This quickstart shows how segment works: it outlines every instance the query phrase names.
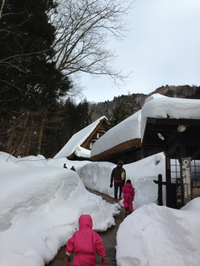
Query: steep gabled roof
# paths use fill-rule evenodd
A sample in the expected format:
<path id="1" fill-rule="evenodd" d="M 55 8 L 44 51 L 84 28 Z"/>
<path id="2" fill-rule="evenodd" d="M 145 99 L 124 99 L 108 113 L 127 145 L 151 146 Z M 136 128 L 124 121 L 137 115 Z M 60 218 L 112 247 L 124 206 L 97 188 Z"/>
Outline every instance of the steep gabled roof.
<path id="1" fill-rule="evenodd" d="M 98 126 L 100 124 L 104 121 L 108 122 L 107 118 L 104 116 L 102 116 L 94 122 L 89 125 L 78 132 L 71 137 L 71 138 L 65 145 L 54 157 L 56 159 L 66 157 L 68 158 L 69 157 L 73 154 L 74 154 L 79 157 L 90 158 L 90 155 L 91 151 L 80 146 L 90 137 L 88 136 L 92 135 L 95 130 Z"/>

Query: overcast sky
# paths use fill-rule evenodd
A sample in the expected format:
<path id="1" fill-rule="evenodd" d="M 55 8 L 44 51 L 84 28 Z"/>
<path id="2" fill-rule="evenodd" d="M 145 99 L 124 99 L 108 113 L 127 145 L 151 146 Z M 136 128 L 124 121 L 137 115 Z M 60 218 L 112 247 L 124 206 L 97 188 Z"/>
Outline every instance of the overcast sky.
<path id="1" fill-rule="evenodd" d="M 112 100 L 114 96 L 131 93 L 142 93 L 147 94 L 164 85 L 200 85 L 200 0 L 136 0 L 133 8 L 128 18 L 127 18 L 131 28 L 128 37 L 119 43 L 116 41 L 111 40 L 110 44 L 115 50 L 118 56 L 116 60 L 116 67 L 123 70 L 123 73 L 126 74 L 133 71 L 128 83 L 120 88 L 114 87 L 112 82 L 107 77 L 92 78 L 88 75 L 83 75 L 80 81 L 81 85 L 84 89 L 83 93 L 87 100 L 96 102 Z"/>

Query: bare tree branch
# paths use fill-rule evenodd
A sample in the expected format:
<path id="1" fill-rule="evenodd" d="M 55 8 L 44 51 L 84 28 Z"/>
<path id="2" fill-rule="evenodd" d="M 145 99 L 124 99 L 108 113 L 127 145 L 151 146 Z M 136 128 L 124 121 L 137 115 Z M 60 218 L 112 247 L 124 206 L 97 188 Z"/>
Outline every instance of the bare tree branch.
<path id="1" fill-rule="evenodd" d="M 2 0 L 1 6 L 0 9 L 0 19 L 1 19 L 3 11 L 4 6 L 5 4 L 5 0 Z"/>
<path id="2" fill-rule="evenodd" d="M 69 76 L 70 75 L 79 72 L 89 73 L 93 75 L 108 75 L 116 82 L 118 79 L 122 80 L 127 77 L 122 74 L 120 70 L 116 70 L 113 66 L 113 61 L 115 58 L 114 52 L 106 47 L 108 40 L 113 37 L 119 40 L 125 37 L 127 30 L 128 32 L 127 25 L 124 20 L 124 17 L 132 7 L 132 3 L 128 4 L 129 1 L 125 0 L 109 0 L 105 1 L 99 0 L 88 0 L 84 1 L 80 0 L 61 0 L 58 5 L 56 14 L 49 14 L 51 22 L 55 25 L 57 38 L 54 44 L 55 54 L 54 56 L 59 69 Z"/>

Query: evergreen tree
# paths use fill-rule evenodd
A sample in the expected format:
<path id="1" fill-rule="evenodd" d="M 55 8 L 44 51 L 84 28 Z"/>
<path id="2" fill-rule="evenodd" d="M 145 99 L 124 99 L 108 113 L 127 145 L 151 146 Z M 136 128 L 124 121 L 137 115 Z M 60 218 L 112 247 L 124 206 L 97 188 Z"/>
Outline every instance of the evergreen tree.
<path id="1" fill-rule="evenodd" d="M 1 117 L 0 126 L 5 129 L 1 134 L 0 138 L 5 151 L 13 154 L 21 146 L 32 138 L 32 129 L 30 125 L 34 128 L 35 135 L 38 137 L 38 150 L 40 150 L 42 134 L 42 129 L 44 126 L 49 108 L 53 105 L 60 96 L 64 96 L 69 89 L 70 85 L 67 77 L 64 77 L 62 73 L 56 68 L 56 64 L 52 61 L 53 50 L 51 47 L 55 37 L 55 28 L 48 22 L 47 11 L 54 8 L 53 0 L 22 0 L 18 1 L 12 0 L 6 0 L 0 22 L 0 115 Z M 9 136 L 5 136 L 7 132 L 9 132 Z"/>
<path id="2" fill-rule="evenodd" d="M 116 107 L 112 109 L 112 112 L 110 122 L 110 127 L 113 127 L 136 112 L 136 103 L 133 97 L 129 94 L 128 96 L 124 97 L 124 99 L 121 103 L 117 104 L 117 106 Z"/>
<path id="3" fill-rule="evenodd" d="M 192 94 L 190 98 L 193 99 L 200 99 L 200 86 L 198 87 L 195 86 L 196 87 L 196 92 L 193 94 Z M 194 87 L 194 86 L 193 86 L 193 87 Z"/>
<path id="4" fill-rule="evenodd" d="M 2 17 L 0 21 L 0 92 L 2 107 L 15 109 L 19 110 L 19 104 L 25 106 L 33 106 L 37 105 L 41 106 L 50 99 L 55 98 L 61 95 L 66 91 L 67 87 L 60 84 L 60 79 L 62 84 L 66 84 L 69 80 L 63 78 L 61 73 L 56 68 L 55 63 L 50 59 L 53 52 L 51 46 L 55 37 L 55 28 L 48 22 L 48 18 L 46 14 L 47 9 L 54 6 L 51 1 L 29 0 L 22 0 L 18 1 L 12 0 L 8 0 L 5 4 Z"/>
<path id="5" fill-rule="evenodd" d="M 91 123 L 91 121 L 88 109 L 88 103 L 86 99 L 82 102 L 77 105 L 72 99 L 68 98 L 64 103 L 62 102 L 58 103 L 54 110 L 51 111 L 56 115 L 50 120 L 48 116 L 48 122 L 45 127 L 42 145 L 41 149 L 42 153 L 45 157 L 51 157 L 55 156 L 60 149 L 65 145 L 74 134 L 81 130 L 89 124 Z"/>

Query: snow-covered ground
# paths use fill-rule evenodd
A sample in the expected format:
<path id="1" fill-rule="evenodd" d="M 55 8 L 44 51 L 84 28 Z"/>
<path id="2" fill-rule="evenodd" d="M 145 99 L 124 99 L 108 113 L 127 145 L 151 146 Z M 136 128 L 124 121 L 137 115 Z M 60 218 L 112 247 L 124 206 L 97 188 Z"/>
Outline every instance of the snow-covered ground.
<path id="1" fill-rule="evenodd" d="M 181 210 L 177 210 L 153 204 L 146 205 L 136 210 L 121 223 L 117 233 L 117 253 L 116 257 L 118 266 L 196 266 L 200 265 L 200 248 L 199 244 L 200 240 L 200 198 L 196 198 L 190 202 Z"/>
<path id="2" fill-rule="evenodd" d="M 158 186 L 152 180 L 158 180 L 158 174 L 162 174 L 164 182 L 165 180 L 165 158 L 162 152 L 158 154 L 146 158 L 135 163 L 127 164 L 123 166 L 126 171 L 127 179 L 131 180 L 136 192 L 135 199 L 133 205 L 134 209 L 138 208 L 145 204 L 152 203 L 157 203 L 157 196 Z M 109 187 L 110 183 L 110 179 L 111 173 L 113 169 L 116 165 L 112 163 L 104 162 L 92 162 L 94 163 L 87 164 L 79 168 L 77 168 L 77 172 L 86 187 L 90 188 L 109 195 L 114 197 L 114 189 Z M 164 199 L 165 201 L 165 188 L 163 188 Z"/>
<path id="3" fill-rule="evenodd" d="M 44 262 L 48 262 L 54 258 L 59 248 L 65 244 L 69 238 L 77 228 L 78 217 L 82 214 L 89 214 L 93 217 L 94 230 L 99 231 L 105 231 L 114 224 L 114 220 L 113 216 L 118 212 L 116 205 L 106 203 L 102 198 L 87 191 L 77 173 L 71 170 L 64 169 L 62 160 L 47 160 L 41 156 L 30 156 L 22 159 L 18 159 L 0 151 L 0 241 L 1 245 L 0 252 L 0 266 L 43 266 Z"/>
<path id="4" fill-rule="evenodd" d="M 61 153 L 52 159 L 46 159 L 42 156 L 30 156 L 20 159 L 0 151 L 0 266 L 41 266 L 53 259 L 60 247 L 65 244 L 77 228 L 78 217 L 82 214 L 89 214 L 93 217 L 94 231 L 105 231 L 114 224 L 114 216 L 118 211 L 117 204 L 108 204 L 98 196 L 89 193 L 84 187 L 87 187 L 113 196 L 113 188 L 109 188 L 111 172 L 115 165 L 107 162 L 70 161 L 64 158 L 70 151 L 86 152 L 79 148 L 85 135 L 85 130 L 81 130 L 70 142 L 70 149 L 67 143 Z M 165 159 L 163 154 L 159 153 L 134 163 L 124 165 L 127 175 L 127 179 L 131 179 L 136 192 L 133 206 L 135 211 L 122 222 L 118 230 L 116 252 L 118 266 L 200 266 L 200 198 L 194 199 L 180 210 L 171 209 L 164 206 L 157 206 L 157 185 L 153 182 L 161 173 L 165 181 Z M 116 145 L 128 140 L 140 137 L 142 140 L 147 117 L 177 118 L 185 118 L 200 119 L 200 100 L 194 100 L 171 98 L 156 94 L 146 99 L 145 104 L 141 111 L 119 124 L 106 135 L 99 139 L 94 146 L 103 148 L 96 149 L 96 154 L 109 148 L 109 144 Z M 76 172 L 69 170 L 72 166 L 76 168 Z M 129 131 L 125 128 L 127 124 L 131 126 Z M 163 199 L 165 205 L 165 191 L 163 191 Z M 68 169 L 62 168 L 65 162 Z M 115 142 L 110 142 L 111 138 L 115 138 Z M 134 121 L 134 129 L 131 127 Z M 77 143 L 77 137 L 81 141 Z"/>
<path id="5" fill-rule="evenodd" d="M 53 259 L 60 247 L 66 244 L 67 240 L 77 228 L 77 222 L 80 214 L 91 214 L 94 224 L 94 231 L 105 231 L 114 224 L 114 216 L 118 211 L 117 205 L 107 203 L 99 197 L 88 192 L 84 186 L 113 196 L 113 188 L 109 188 L 110 180 L 110 174 L 115 164 L 103 162 L 99 163 L 71 161 L 64 159 L 46 159 L 42 156 L 31 156 L 23 158 L 16 158 L 0 151 L 0 241 L 1 245 L 0 254 L 0 266 L 41 266 Z M 183 210 L 176 210 L 156 205 L 157 197 L 157 186 L 153 181 L 160 174 L 164 175 L 164 155 L 160 153 L 135 163 L 124 165 L 127 173 L 127 178 L 131 179 L 136 191 L 134 206 L 135 211 L 122 222 L 117 234 L 117 243 L 116 250 L 118 266 L 153 266 L 157 265 L 170 266 L 176 265 L 183 266 L 198 266 L 200 259 L 200 249 L 199 245 L 200 237 L 200 198 L 191 201 Z M 78 172 L 76 172 L 62 167 L 65 162 L 69 169 L 73 164 Z"/>

